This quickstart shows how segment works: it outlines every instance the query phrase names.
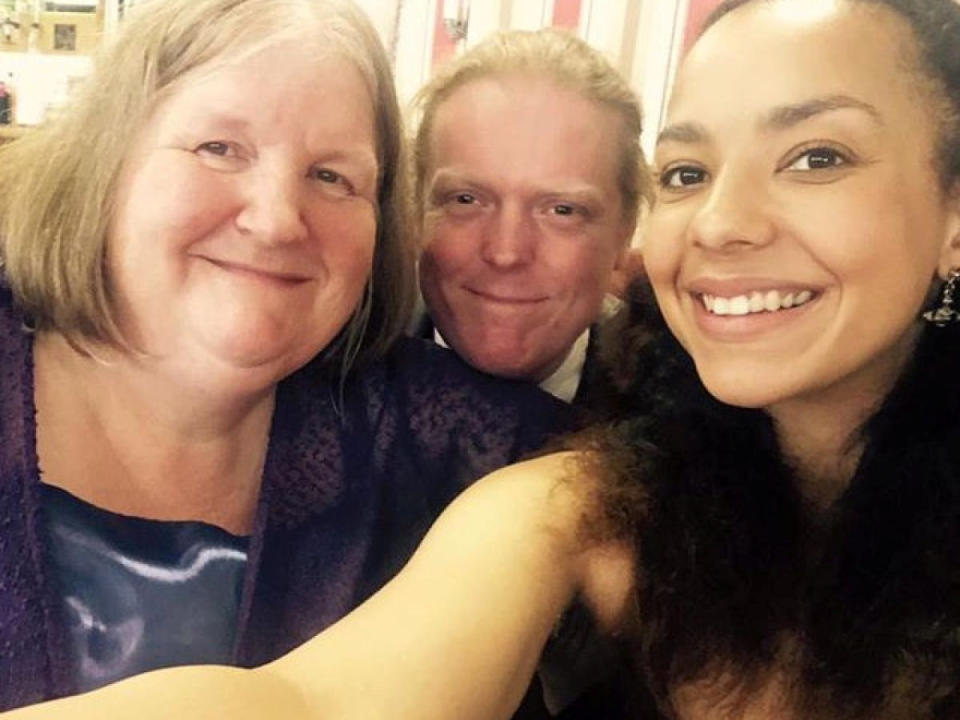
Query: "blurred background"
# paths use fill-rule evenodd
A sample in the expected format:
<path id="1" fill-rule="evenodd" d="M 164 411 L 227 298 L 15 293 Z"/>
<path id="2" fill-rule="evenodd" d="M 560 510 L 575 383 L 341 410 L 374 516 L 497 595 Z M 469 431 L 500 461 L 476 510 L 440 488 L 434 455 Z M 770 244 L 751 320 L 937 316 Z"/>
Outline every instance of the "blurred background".
<path id="1" fill-rule="evenodd" d="M 534 29 L 546 26 L 566 27 L 606 54 L 627 77 L 643 101 L 647 120 L 644 147 L 649 152 L 661 122 L 666 98 L 677 61 L 704 17 L 720 0 L 358 0 L 377 27 L 393 59 L 401 101 L 407 103 L 421 85 L 446 61 L 498 29 Z M 91 56 L 101 39 L 115 31 L 132 6 L 161 0 L 0 0 L 0 141 L 18 136 L 65 104 L 72 89 L 91 69 Z"/>

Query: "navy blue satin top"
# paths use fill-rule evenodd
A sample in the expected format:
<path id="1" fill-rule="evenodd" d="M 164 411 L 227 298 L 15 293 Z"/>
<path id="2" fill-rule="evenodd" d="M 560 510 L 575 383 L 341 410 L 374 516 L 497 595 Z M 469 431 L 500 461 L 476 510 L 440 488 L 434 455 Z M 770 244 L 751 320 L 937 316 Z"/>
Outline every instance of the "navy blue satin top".
<path id="1" fill-rule="evenodd" d="M 49 561 L 59 585 L 68 628 L 78 691 L 89 690 L 134 674 L 167 666 L 211 663 L 228 664 L 232 659 L 242 583 L 246 566 L 248 540 L 203 522 L 157 521 L 115 514 L 93 506 L 52 485 L 39 485 L 49 534 Z"/>

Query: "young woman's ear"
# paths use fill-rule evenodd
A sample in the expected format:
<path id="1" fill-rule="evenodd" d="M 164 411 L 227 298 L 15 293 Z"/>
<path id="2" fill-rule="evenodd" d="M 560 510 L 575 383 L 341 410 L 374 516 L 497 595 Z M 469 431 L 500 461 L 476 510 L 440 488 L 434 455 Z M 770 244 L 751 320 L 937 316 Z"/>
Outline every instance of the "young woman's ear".
<path id="1" fill-rule="evenodd" d="M 951 270 L 960 268 L 960 178 L 954 182 L 952 190 L 948 195 L 949 210 L 944 241 L 941 251 L 938 267 L 938 274 L 941 279 L 946 279 Z"/>

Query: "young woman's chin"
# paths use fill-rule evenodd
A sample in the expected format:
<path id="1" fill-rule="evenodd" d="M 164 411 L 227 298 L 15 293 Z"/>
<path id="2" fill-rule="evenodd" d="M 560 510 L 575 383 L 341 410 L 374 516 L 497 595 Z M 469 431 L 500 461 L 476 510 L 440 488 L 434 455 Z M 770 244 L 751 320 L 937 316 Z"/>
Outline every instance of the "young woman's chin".
<path id="1" fill-rule="evenodd" d="M 777 404 L 803 394 L 802 384 L 790 377 L 790 373 L 781 368 L 763 368 L 743 366 L 730 366 L 721 368 L 707 367 L 698 363 L 697 369 L 706 390 L 717 400 L 731 406 L 749 409 L 766 409 Z"/>

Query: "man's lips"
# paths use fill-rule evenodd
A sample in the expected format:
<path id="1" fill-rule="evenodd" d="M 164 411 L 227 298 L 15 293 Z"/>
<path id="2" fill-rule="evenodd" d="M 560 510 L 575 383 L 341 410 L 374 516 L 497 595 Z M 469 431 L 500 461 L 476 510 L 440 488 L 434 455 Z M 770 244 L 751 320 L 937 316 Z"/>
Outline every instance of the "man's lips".
<path id="1" fill-rule="evenodd" d="M 533 304 L 541 302 L 549 298 L 546 296 L 537 296 L 508 293 L 494 292 L 465 287 L 464 289 L 469 293 L 486 301 L 497 303 L 510 304 Z"/>

